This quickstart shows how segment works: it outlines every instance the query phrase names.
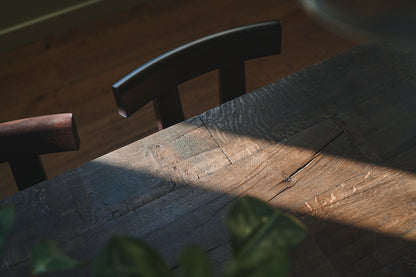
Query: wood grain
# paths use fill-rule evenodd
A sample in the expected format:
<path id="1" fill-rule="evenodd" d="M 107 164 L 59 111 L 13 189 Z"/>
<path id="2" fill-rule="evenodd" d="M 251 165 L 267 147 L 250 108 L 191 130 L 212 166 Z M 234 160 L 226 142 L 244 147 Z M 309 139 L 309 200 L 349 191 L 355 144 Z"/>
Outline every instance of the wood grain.
<path id="1" fill-rule="evenodd" d="M 33 154 L 37 155 L 55 152 L 59 152 L 75 150 L 79 150 L 79 140 L 73 115 L 69 114 L 60 114 L 34 117 L 6 122 L 0 124 L 0 162 L 14 157 L 14 155 L 29 154 Z"/>
<path id="2" fill-rule="evenodd" d="M 241 195 L 247 194 L 261 198 L 278 208 L 298 215 L 308 227 L 308 237 L 293 256 L 293 276 L 412 276 L 416 269 L 416 216 L 415 197 L 416 147 L 412 135 L 416 128 L 413 119 L 416 115 L 414 94 L 409 93 L 416 85 L 415 69 L 410 66 L 416 58 L 415 54 L 365 46 L 361 46 L 288 77 L 105 155 L 82 166 L 1 201 L 0 206 L 16 205 L 16 223 L 0 271 L 7 276 L 17 276 L 28 273 L 28 252 L 33 243 L 44 236 L 55 239 L 74 257 L 90 260 L 112 235 L 123 234 L 138 237 L 145 240 L 160 252 L 172 267 L 176 266 L 179 249 L 190 244 L 199 244 L 214 259 L 217 273 L 225 265 L 230 256 L 228 238 L 222 221 L 228 207 Z M 362 75 L 373 82 L 362 82 Z M 86 276 L 86 271 L 80 271 L 77 275 Z"/>

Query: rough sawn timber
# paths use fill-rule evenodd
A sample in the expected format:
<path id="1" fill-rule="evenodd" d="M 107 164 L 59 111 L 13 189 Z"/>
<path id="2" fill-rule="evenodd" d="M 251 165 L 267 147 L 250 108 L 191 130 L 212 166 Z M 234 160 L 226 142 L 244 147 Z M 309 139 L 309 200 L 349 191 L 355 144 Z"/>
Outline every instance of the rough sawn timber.
<path id="1" fill-rule="evenodd" d="M 75 258 L 91 259 L 113 234 L 123 234 L 142 238 L 155 248 L 175 267 L 179 250 L 187 244 L 200 244 L 215 261 L 217 273 L 231 255 L 223 222 L 224 213 L 232 202 L 243 194 L 256 196 L 281 209 L 296 213 L 308 227 L 308 237 L 293 256 L 295 276 L 411 276 L 415 272 L 416 240 L 416 129 L 415 118 L 416 56 L 411 53 L 361 46 L 174 126 L 105 155 L 73 170 L 6 199 L 0 205 L 16 205 L 16 223 L 0 271 L 3 276 L 19 276 L 28 272 L 28 252 L 35 241 L 46 236 L 55 239 Z M 77 272 L 82 277 L 87 272 Z"/>

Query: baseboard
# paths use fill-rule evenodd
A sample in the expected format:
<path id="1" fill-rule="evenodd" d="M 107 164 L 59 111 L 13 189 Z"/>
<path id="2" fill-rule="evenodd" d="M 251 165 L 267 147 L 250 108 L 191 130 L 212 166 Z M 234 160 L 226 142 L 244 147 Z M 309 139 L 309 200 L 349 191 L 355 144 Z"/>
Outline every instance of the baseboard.
<path id="1" fill-rule="evenodd" d="M 89 0 L 80 4 L 68 7 L 64 9 L 51 13 L 42 15 L 38 17 L 5 29 L 0 30 L 0 53 L 4 53 L 18 47 L 26 44 L 72 28 L 79 25 L 87 22 L 140 4 L 149 0 Z"/>

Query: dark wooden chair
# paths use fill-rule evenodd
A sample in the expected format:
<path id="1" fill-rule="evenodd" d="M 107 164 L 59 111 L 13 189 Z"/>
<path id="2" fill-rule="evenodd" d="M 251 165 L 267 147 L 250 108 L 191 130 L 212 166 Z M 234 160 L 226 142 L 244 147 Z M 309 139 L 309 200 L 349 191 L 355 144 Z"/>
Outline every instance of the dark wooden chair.
<path id="1" fill-rule="evenodd" d="M 281 47 L 281 26 L 279 21 L 270 21 L 241 27 L 208 36 L 184 45 L 162 55 L 139 67 L 114 84 L 113 89 L 115 99 L 121 116 L 128 117 L 152 100 L 153 102 L 160 130 L 184 120 L 183 112 L 178 92 L 178 85 L 184 82 L 215 69 L 219 69 L 219 91 L 220 103 L 226 102 L 245 93 L 245 61 L 251 59 L 280 53 Z"/>
<path id="2" fill-rule="evenodd" d="M 79 139 L 73 116 L 70 112 L 66 114 L 60 114 L 34 117 L 2 123 L 0 123 L 0 162 L 8 162 L 12 171 L 19 190 L 29 187 L 46 179 L 46 175 L 38 155 L 64 151 L 79 150 Z"/>

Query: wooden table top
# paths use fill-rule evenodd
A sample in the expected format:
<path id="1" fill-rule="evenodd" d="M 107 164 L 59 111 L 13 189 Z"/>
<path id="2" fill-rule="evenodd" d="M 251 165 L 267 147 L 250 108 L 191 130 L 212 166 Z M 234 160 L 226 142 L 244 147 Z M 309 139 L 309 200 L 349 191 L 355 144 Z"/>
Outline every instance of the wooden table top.
<path id="1" fill-rule="evenodd" d="M 209 254 L 218 270 L 231 256 L 223 220 L 224 212 L 234 200 L 244 194 L 255 196 L 298 216 L 308 226 L 308 236 L 292 257 L 294 276 L 416 276 L 416 54 L 364 46 L 360 46 L 237 99 L 94 160 L 82 166 L 1 201 L 0 206 L 16 205 L 16 222 L 0 268 L 0 276 L 20 276 L 28 271 L 29 251 L 35 241 L 44 238 L 55 239 L 71 256 L 81 259 L 92 258 L 112 235 L 121 234 L 142 238 L 155 248 L 174 266 L 180 249 L 189 244 L 200 244 Z"/>

